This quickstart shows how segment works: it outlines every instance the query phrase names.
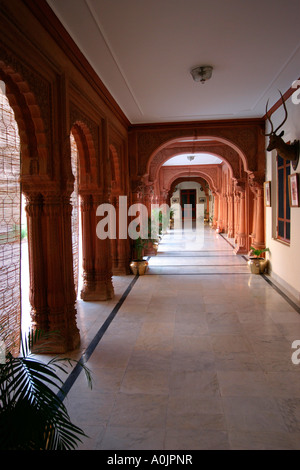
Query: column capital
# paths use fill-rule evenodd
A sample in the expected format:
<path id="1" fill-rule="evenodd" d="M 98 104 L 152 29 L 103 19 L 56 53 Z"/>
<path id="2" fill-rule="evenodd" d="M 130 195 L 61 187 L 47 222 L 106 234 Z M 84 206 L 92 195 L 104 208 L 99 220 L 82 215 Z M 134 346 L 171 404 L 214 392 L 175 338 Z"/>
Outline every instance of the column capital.
<path id="1" fill-rule="evenodd" d="M 254 193 L 257 189 L 263 189 L 263 185 L 265 181 L 265 174 L 260 172 L 253 172 L 248 175 L 249 186 L 250 188 Z"/>
<path id="2" fill-rule="evenodd" d="M 239 179 L 241 180 L 236 180 L 235 185 L 235 190 L 239 192 L 240 193 L 244 193 L 246 189 L 246 181 L 243 179 Z"/>

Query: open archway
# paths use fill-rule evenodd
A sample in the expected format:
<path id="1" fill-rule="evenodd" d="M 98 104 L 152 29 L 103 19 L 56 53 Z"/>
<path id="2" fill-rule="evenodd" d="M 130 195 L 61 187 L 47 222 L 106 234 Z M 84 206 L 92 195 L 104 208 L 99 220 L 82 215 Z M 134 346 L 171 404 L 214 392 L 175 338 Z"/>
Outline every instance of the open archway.
<path id="1" fill-rule="evenodd" d="M 0 95 L 1 101 L 0 148 L 1 186 L 0 190 L 1 216 L 1 296 L 0 305 L 1 317 L 0 321 L 6 335 L 6 347 L 13 353 L 18 353 L 21 334 L 31 327 L 47 329 L 47 298 L 44 284 L 45 270 L 42 234 L 37 222 L 42 210 L 42 182 L 50 181 L 46 170 L 48 166 L 48 152 L 46 142 L 45 127 L 38 104 L 26 81 L 11 67 L 0 61 L 0 73 L 1 85 Z"/>

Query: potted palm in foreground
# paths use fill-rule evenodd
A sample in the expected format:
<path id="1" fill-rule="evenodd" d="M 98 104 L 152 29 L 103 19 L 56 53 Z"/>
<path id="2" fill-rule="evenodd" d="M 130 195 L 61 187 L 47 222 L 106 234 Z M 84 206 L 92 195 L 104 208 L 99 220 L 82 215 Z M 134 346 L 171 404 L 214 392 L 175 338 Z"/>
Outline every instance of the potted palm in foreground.
<path id="1" fill-rule="evenodd" d="M 255 247 L 250 247 L 250 252 L 248 264 L 250 268 L 251 273 L 254 274 L 260 274 L 264 273 L 268 265 L 268 260 L 261 256 L 264 253 L 269 251 L 269 248 L 259 249 L 253 248 Z"/>
<path id="2" fill-rule="evenodd" d="M 89 384 L 91 387 L 91 379 L 88 369 L 80 362 L 69 359 L 53 358 L 46 363 L 37 358 L 36 354 L 43 354 L 48 353 L 44 346 L 40 346 L 43 335 L 41 332 L 30 333 L 22 340 L 20 356 L 15 357 L 9 352 L 4 354 L 2 349 L 0 368 L 0 450 L 74 450 L 81 441 L 80 437 L 87 437 L 83 431 L 71 422 L 66 408 L 63 403 L 63 383 L 57 372 L 67 373 L 66 366 L 74 362 L 83 366 L 87 375 Z M 35 344 L 37 345 L 35 354 L 30 353 Z M 3 348 L 4 341 L 0 341 Z"/>

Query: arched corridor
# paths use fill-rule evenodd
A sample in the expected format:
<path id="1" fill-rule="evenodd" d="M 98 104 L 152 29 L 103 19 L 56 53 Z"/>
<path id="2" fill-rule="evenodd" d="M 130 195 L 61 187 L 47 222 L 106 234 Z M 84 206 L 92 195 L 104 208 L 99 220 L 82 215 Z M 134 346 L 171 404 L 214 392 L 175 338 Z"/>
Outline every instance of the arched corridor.
<path id="1" fill-rule="evenodd" d="M 175 241 L 175 234 L 168 232 L 162 239 L 157 257 L 149 258 L 149 272 L 143 277 L 118 277 L 116 288 L 117 300 L 105 303 L 81 303 L 79 307 L 79 325 L 83 322 L 86 333 L 85 357 L 94 377 L 95 384 L 93 390 L 87 392 L 85 378 L 80 374 L 70 389 L 65 402 L 73 420 L 85 429 L 91 438 L 83 442 L 81 449 L 134 450 L 144 449 L 177 450 L 198 449 L 299 449 L 297 438 L 300 426 L 300 376 L 291 359 L 292 354 L 291 343 L 296 331 L 300 334 L 299 308 L 263 276 L 250 275 L 245 257 L 233 254 L 229 239 L 206 226 L 201 228 L 199 240 L 195 241 L 195 233 L 185 233 Z M 96 324 L 99 332 L 94 336 Z"/>
<path id="2" fill-rule="evenodd" d="M 300 361 L 296 350 L 300 337 L 300 178 L 299 174 L 300 104 L 298 9 L 295 1 L 287 8 L 283 0 L 214 2 L 191 1 L 193 9 L 183 1 L 91 0 L 0 0 L 0 91 L 7 101 L 15 121 L 12 136 L 19 135 L 11 151 L 8 137 L 12 129 L 4 112 L 1 118 L 0 157 L 0 322 L 5 324 L 0 337 L 0 361 L 7 350 L 19 355 L 21 319 L 36 332 L 59 333 L 48 345 L 46 361 L 56 355 L 83 360 L 91 370 L 95 385 L 90 391 L 78 367 L 72 368 L 64 385 L 65 401 L 72 420 L 91 437 L 84 440 L 79 449 L 120 450 L 159 449 L 168 450 L 213 449 L 300 449 Z M 263 251 L 269 270 L 259 275 L 251 274 L 247 261 L 253 251 Z M 194 81 L 191 72 L 199 58 L 210 60 L 213 73 L 207 80 Z M 21 243 L 20 197 L 23 193 L 29 244 Z M 145 256 L 149 269 L 143 277 L 131 273 L 132 260 Z M 20 259 L 24 281 L 20 300 Z M 214 31 L 215 39 L 206 44 L 202 40 Z M 140 253 L 133 235 L 137 236 L 144 253 Z M 183 205 L 191 204 L 191 211 L 185 213 Z"/>
<path id="3" fill-rule="evenodd" d="M 182 275 L 189 274 L 193 275 L 202 274 L 249 274 L 249 270 L 245 258 L 241 255 L 235 255 L 233 251 L 234 246 L 233 244 L 234 240 L 231 240 L 221 234 L 216 233 L 213 229 L 203 224 L 203 220 L 198 222 L 195 228 L 186 230 L 182 229 L 172 230 L 168 231 L 164 236 L 158 247 L 157 256 L 153 257 L 149 260 L 149 275 L 154 274 L 167 274 Z"/>

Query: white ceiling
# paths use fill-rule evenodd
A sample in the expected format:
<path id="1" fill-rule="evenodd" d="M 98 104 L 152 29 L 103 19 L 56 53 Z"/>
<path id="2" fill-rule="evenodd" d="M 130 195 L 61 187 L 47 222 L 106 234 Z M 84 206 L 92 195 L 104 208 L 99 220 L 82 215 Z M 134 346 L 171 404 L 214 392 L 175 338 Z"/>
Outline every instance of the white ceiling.
<path id="1" fill-rule="evenodd" d="M 207 153 L 193 153 L 192 156 L 194 157 L 193 160 L 189 161 L 187 157 L 191 155 L 192 154 L 183 154 L 177 155 L 167 160 L 163 165 L 164 166 L 177 166 L 186 165 L 191 166 L 200 165 L 215 164 L 219 164 L 223 161 L 221 159 L 211 154 Z"/>
<path id="2" fill-rule="evenodd" d="M 279 98 L 278 88 L 284 93 L 300 75 L 300 0 L 46 0 L 49 4 L 132 124 L 145 123 L 262 117 L 265 113 L 266 102 L 269 98 L 271 107 Z M 214 68 L 212 78 L 204 84 L 194 82 L 190 74 L 190 69 L 201 65 L 210 65 Z"/>

